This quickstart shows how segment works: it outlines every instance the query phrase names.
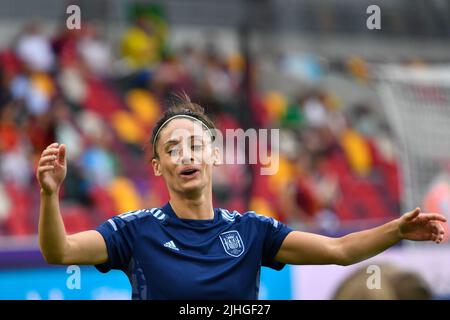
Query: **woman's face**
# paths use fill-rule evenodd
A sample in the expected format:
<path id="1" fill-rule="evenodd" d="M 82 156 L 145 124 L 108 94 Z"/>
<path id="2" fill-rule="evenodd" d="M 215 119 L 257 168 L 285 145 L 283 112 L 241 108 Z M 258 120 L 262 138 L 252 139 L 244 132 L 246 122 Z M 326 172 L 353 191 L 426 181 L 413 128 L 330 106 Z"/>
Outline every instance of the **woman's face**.
<path id="1" fill-rule="evenodd" d="M 213 147 L 209 131 L 205 130 L 201 123 L 188 119 L 178 118 L 171 121 L 163 127 L 158 136 L 156 148 L 158 159 L 152 159 L 152 165 L 156 176 L 163 176 L 170 191 L 171 190 L 179 193 L 202 192 L 206 187 L 211 186 L 212 166 L 218 164 L 218 149 Z"/>

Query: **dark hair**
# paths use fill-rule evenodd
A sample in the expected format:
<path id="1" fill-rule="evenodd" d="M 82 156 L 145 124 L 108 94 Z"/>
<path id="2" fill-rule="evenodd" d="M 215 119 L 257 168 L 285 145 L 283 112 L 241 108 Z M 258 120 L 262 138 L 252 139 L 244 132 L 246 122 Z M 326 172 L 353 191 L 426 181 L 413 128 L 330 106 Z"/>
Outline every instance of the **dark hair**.
<path id="1" fill-rule="evenodd" d="M 157 158 L 156 145 L 159 138 L 157 136 L 155 141 L 155 136 L 158 132 L 163 124 L 170 118 L 177 115 L 187 115 L 193 117 L 197 119 L 203 123 L 210 129 L 215 129 L 215 126 L 211 119 L 205 114 L 204 108 L 197 104 L 192 102 L 190 98 L 185 92 L 178 94 L 173 94 L 174 100 L 171 107 L 167 110 L 166 110 L 162 116 L 157 122 L 155 126 L 152 131 L 152 136 L 150 142 L 153 146 L 152 150 L 154 150 L 151 158 Z M 214 140 L 216 136 L 212 135 L 212 140 Z"/>

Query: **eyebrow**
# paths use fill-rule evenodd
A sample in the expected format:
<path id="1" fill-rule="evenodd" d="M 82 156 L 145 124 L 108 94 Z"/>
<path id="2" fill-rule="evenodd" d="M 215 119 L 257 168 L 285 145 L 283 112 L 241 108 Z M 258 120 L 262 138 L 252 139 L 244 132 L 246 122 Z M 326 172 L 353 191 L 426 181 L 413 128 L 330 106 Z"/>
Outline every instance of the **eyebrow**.
<path id="1" fill-rule="evenodd" d="M 163 143 L 164 146 L 176 143 L 179 143 L 179 139 L 173 139 L 175 138 L 171 139 L 170 139 Z M 201 141 L 203 136 L 196 135 L 192 135 L 188 138 L 191 140 L 195 140 L 200 139 Z"/>
<path id="2" fill-rule="evenodd" d="M 203 136 L 195 135 L 194 135 L 190 136 L 191 141 L 192 140 L 196 140 L 199 139 L 203 141 Z"/>
<path id="3" fill-rule="evenodd" d="M 175 143 L 178 143 L 179 141 L 179 139 L 169 139 L 168 141 L 164 142 L 163 146 L 164 144 L 164 146 L 167 145 Z"/>

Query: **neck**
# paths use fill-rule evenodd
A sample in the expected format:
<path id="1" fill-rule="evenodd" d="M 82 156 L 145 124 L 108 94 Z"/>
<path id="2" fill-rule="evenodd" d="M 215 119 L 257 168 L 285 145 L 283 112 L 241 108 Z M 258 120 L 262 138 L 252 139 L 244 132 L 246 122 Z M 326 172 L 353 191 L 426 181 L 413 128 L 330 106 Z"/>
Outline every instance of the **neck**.
<path id="1" fill-rule="evenodd" d="M 212 201 L 212 196 L 211 191 L 207 192 L 203 192 L 196 194 L 189 194 L 189 195 L 172 192 L 170 194 L 170 204 L 172 208 L 178 217 L 182 219 L 210 220 L 214 219 L 214 211 Z"/>

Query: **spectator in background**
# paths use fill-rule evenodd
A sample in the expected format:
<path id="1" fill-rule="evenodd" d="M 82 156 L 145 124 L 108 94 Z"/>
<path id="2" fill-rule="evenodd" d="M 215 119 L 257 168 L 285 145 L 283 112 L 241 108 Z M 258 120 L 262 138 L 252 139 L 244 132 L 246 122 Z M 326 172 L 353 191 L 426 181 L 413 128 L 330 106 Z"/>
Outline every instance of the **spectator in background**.
<path id="1" fill-rule="evenodd" d="M 21 141 L 10 150 L 1 154 L 0 157 L 0 175 L 2 176 L 2 180 L 6 182 L 25 189 L 29 185 L 30 181 L 30 177 L 32 174 L 30 165 L 28 160 L 30 156 L 28 148 L 23 146 L 23 142 Z"/>
<path id="2" fill-rule="evenodd" d="M 54 68 L 55 59 L 50 42 L 43 33 L 40 26 L 37 22 L 33 22 L 26 26 L 17 43 L 16 51 L 18 56 L 26 65 L 29 69 L 36 71 L 49 72 Z"/>
<path id="3" fill-rule="evenodd" d="M 122 39 L 121 48 L 121 53 L 127 68 L 131 70 L 138 70 L 154 66 L 161 58 L 160 54 L 161 50 L 161 44 L 156 32 L 155 27 L 150 19 L 144 15 L 141 15 L 136 18 L 132 27 L 127 30 Z"/>
<path id="4" fill-rule="evenodd" d="M 230 75 L 226 66 L 223 60 L 220 56 L 217 50 L 214 46 L 209 46 L 205 58 L 205 63 L 203 67 L 204 77 L 204 85 L 203 89 L 207 91 L 206 95 L 210 95 L 214 97 L 220 101 L 226 101 L 232 96 L 233 88 Z"/>
<path id="5" fill-rule="evenodd" d="M 59 141 L 63 141 L 65 144 L 73 146 L 71 152 L 67 154 L 68 161 L 73 161 L 79 157 L 84 150 L 84 143 L 82 135 L 79 128 L 74 122 L 72 118 L 73 114 L 70 108 L 63 100 L 59 98 L 54 101 L 53 106 L 53 111 L 55 126 L 55 136 Z"/>
<path id="6" fill-rule="evenodd" d="M 0 111 L 0 176 L 2 180 L 17 187 L 24 188 L 29 185 L 32 174 L 32 169 L 29 164 L 30 152 L 28 142 L 24 133 L 23 128 L 18 127 L 16 123 L 19 109 L 14 103 L 8 103 Z"/>
<path id="7" fill-rule="evenodd" d="M 87 139 L 86 147 L 84 152 L 81 156 L 79 161 L 83 170 L 84 176 L 88 183 L 88 189 L 98 186 L 105 186 L 110 184 L 113 180 L 116 174 L 116 161 L 114 156 L 110 149 L 111 139 L 111 135 L 108 129 L 104 128 L 102 135 L 101 135 Z"/>
<path id="8" fill-rule="evenodd" d="M 111 49 L 106 42 L 102 40 L 96 29 L 93 25 L 85 24 L 83 27 L 83 32 L 81 37 L 78 42 L 77 47 L 79 53 L 82 60 L 93 73 L 101 77 L 107 76 L 111 73 L 112 61 L 112 54 Z"/>

